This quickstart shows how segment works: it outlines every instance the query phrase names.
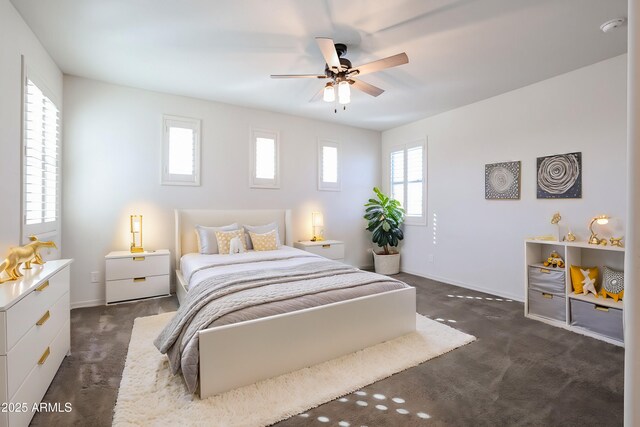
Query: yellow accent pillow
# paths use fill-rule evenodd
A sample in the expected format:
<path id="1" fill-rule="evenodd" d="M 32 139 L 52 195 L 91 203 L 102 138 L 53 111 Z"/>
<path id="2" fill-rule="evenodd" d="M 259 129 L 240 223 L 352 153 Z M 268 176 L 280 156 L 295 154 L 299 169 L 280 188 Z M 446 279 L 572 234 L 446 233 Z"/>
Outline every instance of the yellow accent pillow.
<path id="1" fill-rule="evenodd" d="M 230 242 L 234 237 L 238 237 L 246 252 L 246 242 L 244 236 L 244 229 L 228 231 L 216 231 L 215 234 L 217 242 L 218 248 L 218 253 L 223 254 L 229 254 L 230 250 Z"/>
<path id="2" fill-rule="evenodd" d="M 597 290 L 597 280 L 599 271 L 597 267 L 583 267 L 570 265 L 571 280 L 574 292 L 578 294 L 582 294 L 585 283 L 586 277 L 583 271 L 588 273 L 588 278 L 594 281 L 594 285 Z"/>
<path id="3" fill-rule="evenodd" d="M 276 229 L 271 231 L 263 234 L 253 233 L 255 232 L 249 232 L 253 247 L 255 251 L 265 251 L 276 250 L 278 249 L 276 235 Z"/>

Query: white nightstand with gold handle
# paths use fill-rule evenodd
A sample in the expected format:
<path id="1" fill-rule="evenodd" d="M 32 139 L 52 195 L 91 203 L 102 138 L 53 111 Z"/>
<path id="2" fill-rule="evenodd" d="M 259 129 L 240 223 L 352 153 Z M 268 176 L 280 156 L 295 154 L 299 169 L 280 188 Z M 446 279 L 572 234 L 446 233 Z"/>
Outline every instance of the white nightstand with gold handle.
<path id="1" fill-rule="evenodd" d="M 106 304 L 159 296 L 165 296 L 170 294 L 170 250 L 158 250 L 153 252 L 132 253 L 127 251 L 118 251 L 109 253 L 105 258 L 106 284 Z"/>
<path id="2" fill-rule="evenodd" d="M 330 259 L 342 262 L 344 261 L 345 253 L 344 242 L 335 240 L 324 240 L 322 241 L 300 241 L 294 243 L 294 247 L 299 249 L 319 255 L 324 257 Z"/>

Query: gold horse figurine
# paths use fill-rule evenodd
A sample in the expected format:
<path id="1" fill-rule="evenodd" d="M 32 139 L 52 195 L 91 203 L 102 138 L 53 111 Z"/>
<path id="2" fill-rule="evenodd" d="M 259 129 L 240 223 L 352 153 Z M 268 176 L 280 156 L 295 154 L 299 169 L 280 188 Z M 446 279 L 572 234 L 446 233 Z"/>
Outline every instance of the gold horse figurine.
<path id="1" fill-rule="evenodd" d="M 7 257 L 0 266 L 0 273 L 5 272 L 8 277 L 4 279 L 0 278 L 0 284 L 10 281 L 16 280 L 24 275 L 18 270 L 22 264 L 25 263 L 25 269 L 30 269 L 32 263 L 40 265 L 45 264 L 39 253 L 39 250 L 44 247 L 52 248 L 51 247 L 58 249 L 53 241 L 40 242 L 35 236 L 30 236 L 29 238 L 31 242 L 26 245 L 21 247 L 11 248 Z"/>

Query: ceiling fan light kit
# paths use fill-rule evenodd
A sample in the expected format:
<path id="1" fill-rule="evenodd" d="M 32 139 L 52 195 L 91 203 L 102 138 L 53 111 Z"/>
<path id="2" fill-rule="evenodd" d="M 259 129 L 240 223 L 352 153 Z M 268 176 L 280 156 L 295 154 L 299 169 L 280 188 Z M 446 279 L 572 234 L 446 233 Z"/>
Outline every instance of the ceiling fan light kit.
<path id="1" fill-rule="evenodd" d="M 347 45 L 339 43 L 334 43 L 331 38 L 315 37 L 325 61 L 324 75 L 312 74 L 271 75 L 271 78 L 301 78 L 330 79 L 323 89 L 310 100 L 312 101 L 319 99 L 320 93 L 324 102 L 336 102 L 336 88 L 338 104 L 343 105 L 343 110 L 351 101 L 351 86 L 372 96 L 377 97 L 385 91 L 364 81 L 354 79 L 358 76 L 409 63 L 408 56 L 404 53 L 398 54 L 357 67 L 353 67 L 351 61 L 343 56 L 347 53 Z M 337 108 L 333 109 L 337 113 Z"/>
<path id="2" fill-rule="evenodd" d="M 336 97 L 335 94 L 335 89 L 333 83 L 327 83 L 324 88 L 323 93 L 323 100 L 326 102 L 334 102 Z"/>

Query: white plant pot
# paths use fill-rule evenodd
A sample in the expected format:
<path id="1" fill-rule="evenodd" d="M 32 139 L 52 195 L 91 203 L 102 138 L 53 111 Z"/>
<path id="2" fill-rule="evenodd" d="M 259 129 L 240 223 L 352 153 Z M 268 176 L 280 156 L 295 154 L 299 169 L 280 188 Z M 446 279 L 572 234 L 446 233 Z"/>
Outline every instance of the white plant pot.
<path id="1" fill-rule="evenodd" d="M 400 270 L 400 253 L 395 253 L 387 255 L 381 254 L 377 254 L 374 249 L 373 253 L 374 259 L 375 272 L 381 274 L 387 275 L 391 275 L 398 274 Z"/>

